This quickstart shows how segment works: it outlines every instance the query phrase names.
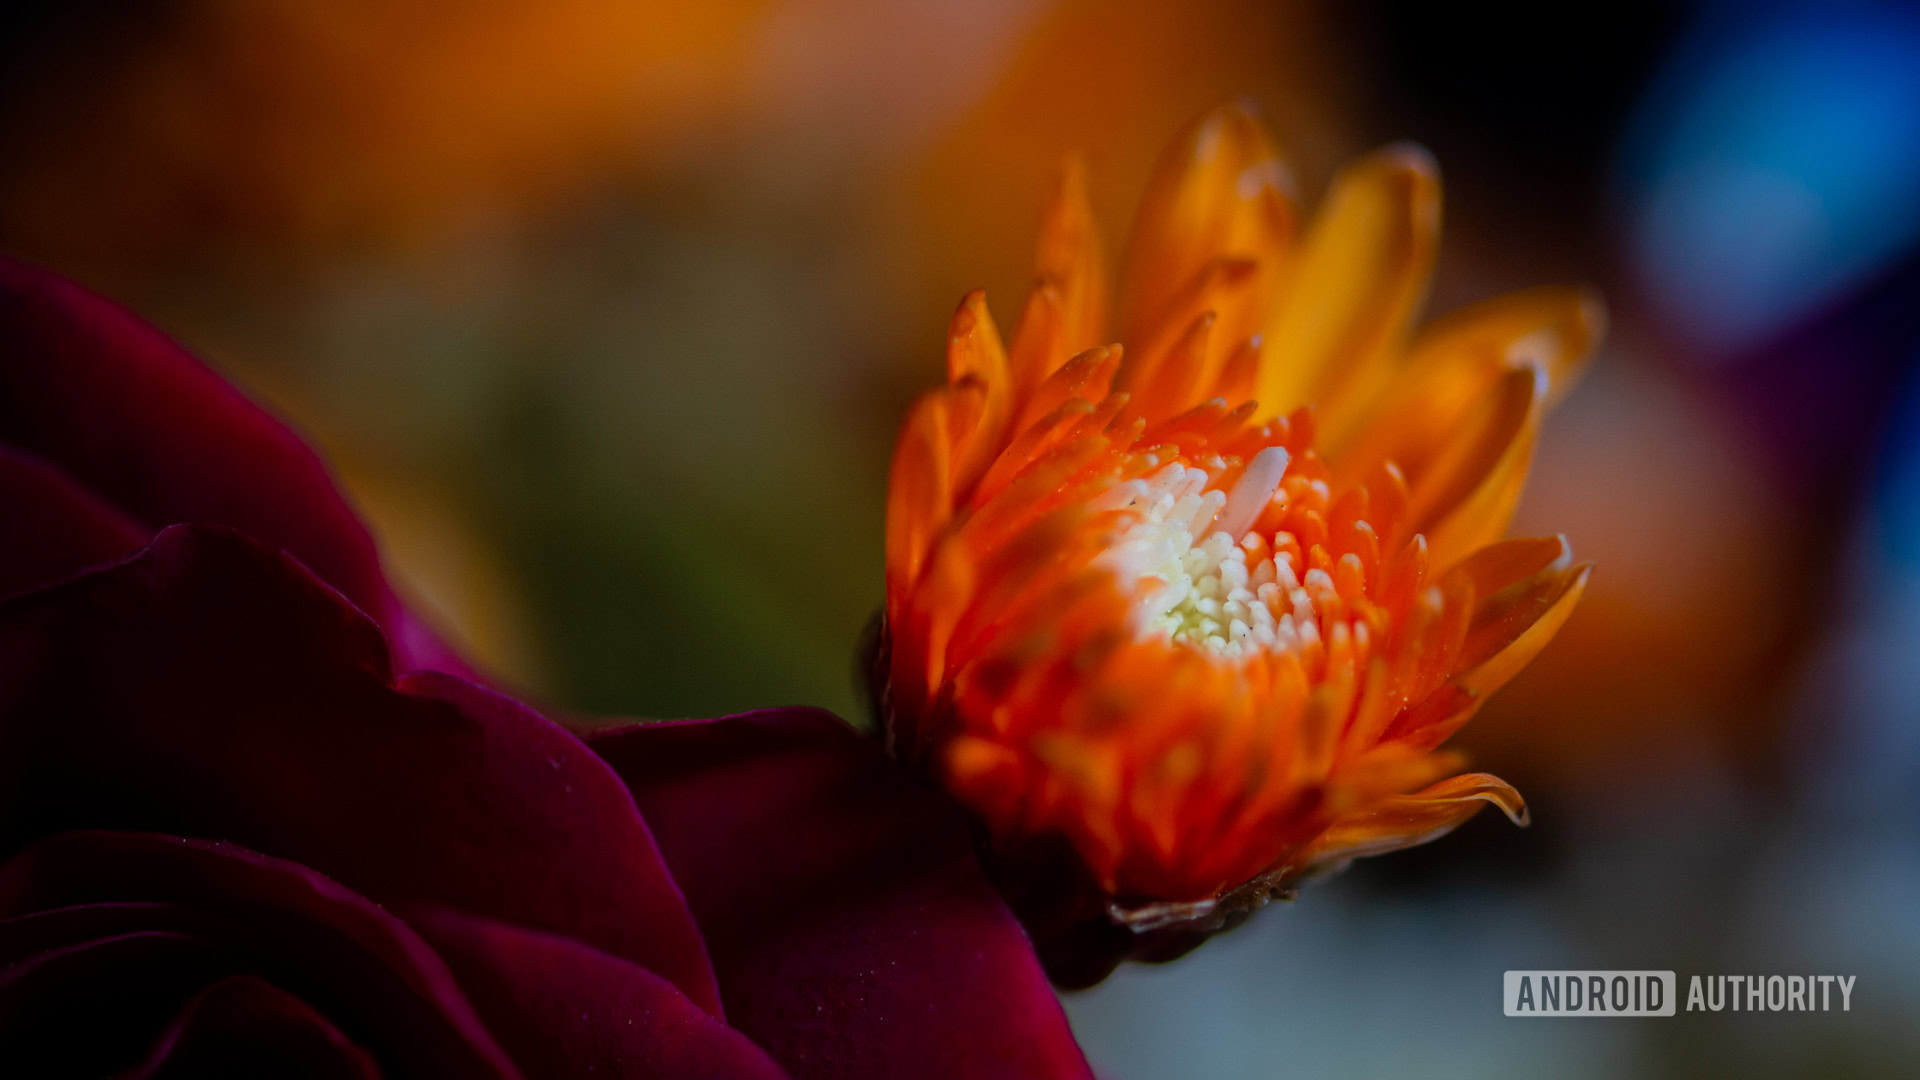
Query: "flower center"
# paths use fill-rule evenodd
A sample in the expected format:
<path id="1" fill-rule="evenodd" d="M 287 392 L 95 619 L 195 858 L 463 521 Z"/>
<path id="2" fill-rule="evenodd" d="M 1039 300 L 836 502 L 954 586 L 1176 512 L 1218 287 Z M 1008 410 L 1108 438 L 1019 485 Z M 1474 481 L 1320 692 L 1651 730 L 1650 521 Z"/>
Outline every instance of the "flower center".
<path id="1" fill-rule="evenodd" d="M 1253 527 L 1269 505 L 1287 499 L 1280 485 L 1290 460 L 1284 447 L 1269 447 L 1256 455 L 1230 490 L 1207 489 L 1211 478 L 1206 470 L 1172 462 L 1147 477 L 1117 484 L 1095 501 L 1095 509 L 1126 511 L 1132 518 L 1098 560 L 1133 596 L 1132 623 L 1141 638 L 1160 637 L 1226 658 L 1299 651 L 1320 640 L 1323 602 L 1337 594 L 1332 576 L 1324 569 L 1301 570 L 1298 543 L 1285 529 L 1266 535 Z"/>

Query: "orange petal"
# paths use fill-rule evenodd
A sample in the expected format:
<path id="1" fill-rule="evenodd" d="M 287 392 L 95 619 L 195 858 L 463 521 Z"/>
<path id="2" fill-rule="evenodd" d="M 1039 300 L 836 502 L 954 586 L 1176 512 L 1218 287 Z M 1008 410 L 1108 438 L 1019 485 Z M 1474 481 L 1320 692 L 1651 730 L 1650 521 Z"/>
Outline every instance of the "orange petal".
<path id="1" fill-rule="evenodd" d="M 1442 744 L 1470 720 L 1483 701 L 1453 683 L 1441 686 L 1423 698 L 1402 710 L 1389 725 L 1381 740 L 1419 750 L 1432 750 Z"/>
<path id="2" fill-rule="evenodd" d="M 1385 743 L 1364 751 L 1341 765 L 1329 785 L 1327 806 L 1335 811 L 1334 821 L 1340 820 L 1349 810 L 1377 806 L 1379 799 L 1399 797 L 1458 773 L 1464 763 L 1464 755 L 1454 752 L 1431 753 L 1396 743 Z"/>
<path id="3" fill-rule="evenodd" d="M 1253 290 L 1258 278 L 1258 265 L 1246 260 L 1223 258 L 1210 261 L 1191 280 L 1173 293 L 1162 308 L 1129 339 L 1129 359 L 1120 375 L 1122 388 L 1140 395 L 1149 387 L 1162 384 L 1161 371 L 1197 319 L 1208 318 L 1221 323 L 1224 334 L 1237 333 L 1255 299 Z M 1205 350 L 1194 358 L 1196 385 L 1203 398 L 1217 396 L 1211 391 L 1226 360 L 1225 344 Z M 1178 412 L 1184 405 L 1155 410 L 1165 413 Z"/>
<path id="4" fill-rule="evenodd" d="M 1105 397 L 1122 357 L 1122 350 L 1116 345 L 1089 349 L 1073 358 L 1050 375 L 1024 404 L 1020 415 L 1014 426 L 1016 430 L 1024 430 L 1075 397 L 1094 402 Z"/>
<path id="5" fill-rule="evenodd" d="M 1014 411 L 1018 414 L 1023 411 L 1037 389 L 1074 354 L 1069 348 L 1065 303 L 1056 285 L 1043 280 L 1032 289 L 1020 316 L 1009 350 L 1009 363 Z"/>
<path id="6" fill-rule="evenodd" d="M 1577 287 L 1543 286 L 1499 296 L 1455 311 L 1423 327 L 1409 350 L 1407 367 L 1414 371 L 1473 357 L 1496 356 L 1508 364 L 1538 362 L 1549 378 L 1549 404 L 1557 402 L 1576 377 L 1606 329 L 1606 313 L 1603 301 L 1591 290 Z"/>
<path id="7" fill-rule="evenodd" d="M 1547 404 L 1555 403 L 1573 382 L 1604 331 L 1606 317 L 1603 303 L 1592 291 L 1580 288 L 1549 286 L 1503 295 L 1454 311 L 1423 328 L 1410 346 L 1398 383 L 1366 409 L 1367 416 L 1332 440 L 1322 429 L 1322 453 L 1330 459 L 1360 458 L 1359 448 L 1370 444 L 1379 431 L 1413 426 L 1424 433 L 1419 442 L 1444 441 L 1457 419 L 1499 373 L 1515 366 L 1540 366 L 1548 378 Z"/>
<path id="8" fill-rule="evenodd" d="M 1449 315 L 1423 331 L 1411 350 L 1404 379 L 1372 409 L 1366 423 L 1328 450 L 1348 475 L 1387 459 L 1398 463 L 1427 495 L 1417 527 L 1428 531 L 1437 564 L 1445 566 L 1502 534 L 1520 494 L 1543 412 L 1577 374 L 1604 328 L 1605 310 L 1596 296 L 1582 288 L 1544 287 L 1496 298 Z M 1532 406 L 1496 455 L 1488 454 L 1503 438 L 1498 428 L 1514 418 L 1496 422 L 1488 403 L 1515 392 L 1527 377 L 1515 372 L 1533 372 Z M 1460 432 L 1471 427 L 1484 437 L 1470 449 Z M 1451 452 L 1451 466 L 1440 463 Z"/>
<path id="9" fill-rule="evenodd" d="M 1009 365 L 999 334 L 986 304 L 983 290 L 975 289 L 965 295 L 949 325 L 947 359 L 949 384 L 957 383 L 970 376 L 980 379 L 992 392 L 997 387 L 1003 391 L 1008 381 Z"/>
<path id="10" fill-rule="evenodd" d="M 1120 291 L 1123 339 L 1134 343 L 1177 293 L 1209 263 L 1224 257 L 1256 263 L 1266 277 L 1276 280 L 1291 244 L 1296 216 L 1289 193 L 1291 184 L 1274 145 L 1257 118 L 1242 104 L 1228 104 L 1210 111 L 1182 133 L 1159 162 L 1144 195 L 1128 248 Z M 1234 341 L 1252 331 L 1235 329 Z"/>
<path id="11" fill-rule="evenodd" d="M 1558 632 L 1578 603 L 1591 572 L 1591 564 L 1564 568 L 1552 567 L 1485 598 L 1477 606 L 1459 661 L 1460 672 L 1452 681 L 1482 700 L 1520 672 Z"/>
<path id="12" fill-rule="evenodd" d="M 1282 414 L 1304 402 L 1314 403 L 1325 423 L 1345 425 L 1392 375 L 1392 360 L 1423 297 L 1437 247 L 1440 216 L 1440 192 L 1437 168 L 1425 151 L 1410 145 L 1393 145 L 1362 159 L 1340 175 L 1311 227 L 1264 333 L 1258 395 L 1262 417 Z"/>
<path id="13" fill-rule="evenodd" d="M 1507 372 L 1494 383 L 1486 407 L 1476 411 L 1454 452 L 1446 453 L 1414 488 L 1413 525 L 1428 535 L 1435 566 L 1447 567 L 1504 534 L 1524 486 L 1544 412 L 1548 385 L 1543 367 L 1530 364 Z"/>
<path id="14" fill-rule="evenodd" d="M 1008 358 L 981 289 L 967 293 L 950 324 L 947 355 L 949 384 L 977 381 L 985 391 L 980 416 L 971 431 L 955 433 L 963 437 L 956 458 L 952 485 L 955 495 L 965 494 L 1003 449 L 1013 417 L 1011 376 Z"/>
<path id="15" fill-rule="evenodd" d="M 972 505 L 980 506 L 1000 492 L 1036 461 L 1071 437 L 1081 421 L 1096 412 L 1096 404 L 1083 398 L 1070 397 L 1049 415 L 1020 429 L 1005 451 L 996 459 L 973 492 Z"/>
<path id="16" fill-rule="evenodd" d="M 1040 379 L 1073 355 L 1103 342 L 1106 300 L 1101 247 L 1087 193 L 1085 164 L 1075 157 L 1064 164 L 1044 218 L 1036 255 L 1036 271 L 1040 281 L 1052 287 L 1059 295 L 1062 320 L 1062 342 Z"/>
<path id="17" fill-rule="evenodd" d="M 1373 418 L 1363 441 L 1338 464 L 1341 474 L 1351 477 L 1368 476 L 1388 462 L 1398 467 L 1406 480 L 1409 497 L 1404 524 L 1395 535 L 1426 534 L 1435 567 L 1444 568 L 1502 533 L 1525 478 L 1546 393 L 1545 370 L 1535 363 L 1511 368 L 1485 357 L 1483 364 L 1433 367 L 1412 376 L 1394 394 L 1394 403 Z"/>
<path id="18" fill-rule="evenodd" d="M 1131 390 L 1137 413 L 1151 424 L 1163 421 L 1196 405 L 1207 396 L 1206 366 L 1209 340 L 1216 318 L 1210 310 L 1193 319 L 1179 338 L 1154 367 L 1149 381 Z"/>
<path id="19" fill-rule="evenodd" d="M 949 783 L 994 825 L 1004 827 L 1012 817 L 1020 799 L 1024 769 L 1021 759 L 1017 753 L 992 741 L 961 733 L 946 745 L 946 771 Z"/>
<path id="20" fill-rule="evenodd" d="M 1565 541 L 1558 537 L 1509 541 L 1481 550 L 1445 575 L 1478 597 L 1450 680 L 1405 709 L 1391 723 L 1382 740 L 1425 750 L 1438 746 L 1465 724 L 1484 701 L 1527 665 L 1555 635 L 1577 605 L 1591 569 L 1589 565 L 1570 566 Z"/>
<path id="21" fill-rule="evenodd" d="M 964 597 L 974 589 L 978 577 L 964 544 L 952 533 L 944 533 L 924 562 L 913 592 L 895 620 L 890 612 L 890 627 L 896 635 L 889 692 L 906 694 L 911 701 L 910 708 L 923 708 L 944 679 L 948 665 L 948 644 L 956 621 L 964 608 Z"/>
<path id="22" fill-rule="evenodd" d="M 903 597 L 918 577 L 933 540 L 950 515 L 953 507 L 952 456 L 955 439 L 952 429 L 956 405 L 970 412 L 973 407 L 957 401 L 962 397 L 977 397 L 979 391 L 944 388 L 925 394 L 911 407 L 895 449 L 889 476 L 886 521 L 886 562 L 889 598 Z"/>
<path id="23" fill-rule="evenodd" d="M 1252 400 L 1256 392 L 1260 354 L 1260 342 L 1257 336 L 1239 342 L 1229 354 L 1214 388 L 1215 395 L 1227 401 L 1238 402 Z"/>
<path id="24" fill-rule="evenodd" d="M 1471 579 L 1476 597 L 1490 598 L 1545 571 L 1567 568 L 1571 562 L 1571 548 L 1564 536 L 1513 539 L 1487 545 L 1460 562 L 1451 572 Z"/>
<path id="25" fill-rule="evenodd" d="M 1388 797 L 1368 807 L 1340 816 L 1310 844 L 1301 857 L 1302 866 L 1312 868 L 1411 847 L 1436 839 L 1470 818 L 1485 802 L 1499 807 L 1516 825 L 1528 824 L 1527 808 L 1519 793 L 1504 781 L 1487 773 L 1468 773 L 1443 780 L 1413 794 Z"/>

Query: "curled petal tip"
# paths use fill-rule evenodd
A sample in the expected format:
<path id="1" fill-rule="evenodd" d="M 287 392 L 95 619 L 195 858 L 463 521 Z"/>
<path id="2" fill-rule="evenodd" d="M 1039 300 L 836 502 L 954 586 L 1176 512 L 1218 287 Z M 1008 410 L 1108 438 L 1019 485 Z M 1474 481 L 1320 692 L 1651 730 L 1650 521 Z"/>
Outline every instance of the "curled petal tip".
<path id="1" fill-rule="evenodd" d="M 1408 140 L 1402 140 L 1385 145 L 1374 153 L 1377 160 L 1410 173 L 1437 181 L 1440 177 L 1440 166 L 1432 152 L 1422 144 Z"/>
<path id="2" fill-rule="evenodd" d="M 1438 231 L 1441 212 L 1442 175 L 1438 161 L 1425 146 L 1409 141 L 1401 141 L 1382 147 L 1371 159 L 1404 187 L 1404 197 L 1408 203 L 1408 222 L 1419 234 L 1427 236 L 1432 245 L 1432 235 Z"/>
<path id="3" fill-rule="evenodd" d="M 981 322 L 982 316 L 987 313 L 985 288 L 974 288 L 966 293 L 957 307 L 950 326 L 950 335 L 959 336 L 971 331 Z"/>
<path id="4" fill-rule="evenodd" d="M 1487 800 L 1500 809 L 1513 825 L 1522 828 L 1529 828 L 1533 822 L 1530 806 L 1519 792 L 1511 787 L 1497 781 L 1503 790 L 1493 795 L 1488 796 Z"/>
<path id="5" fill-rule="evenodd" d="M 1260 107 L 1249 98 L 1241 97 L 1216 105 L 1202 116 L 1195 128 L 1191 145 L 1197 155 L 1204 155 L 1218 145 L 1214 140 L 1231 139 L 1246 142 L 1266 140 L 1266 126 L 1262 118 Z"/>

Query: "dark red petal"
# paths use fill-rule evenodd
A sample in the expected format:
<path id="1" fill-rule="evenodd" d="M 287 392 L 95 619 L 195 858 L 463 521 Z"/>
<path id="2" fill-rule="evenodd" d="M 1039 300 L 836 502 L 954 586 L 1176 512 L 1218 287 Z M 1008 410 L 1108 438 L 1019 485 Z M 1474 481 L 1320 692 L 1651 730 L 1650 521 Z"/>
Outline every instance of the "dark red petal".
<path id="1" fill-rule="evenodd" d="M 440 908 L 410 908 L 406 913 L 410 923 L 439 950 L 490 1028 L 530 1076 L 605 1076 L 694 1080 L 711 1077 L 782 1080 L 788 1075 L 747 1038 L 696 1006 L 667 981 L 631 963 L 568 939 Z"/>
<path id="2" fill-rule="evenodd" d="M 70 976 L 71 992 L 59 997 L 40 987 L 23 1013 L 19 1002 L 0 1003 L 0 1019 L 27 1018 L 58 1042 L 94 1037 L 120 1047 L 126 1065 L 146 1054 L 191 996 L 223 977 L 249 973 L 303 999 L 387 1063 L 414 1074 L 506 1078 L 518 1076 L 434 951 L 388 911 L 308 868 L 230 844 L 150 834 L 80 831 L 59 834 L 29 847 L 0 868 L 0 967 L 38 965 L 56 957 Z M 136 941 L 146 952 L 125 952 Z"/>
<path id="3" fill-rule="evenodd" d="M 798 1077 L 1087 1077 L 1087 1067 L 1024 933 L 980 872 L 963 819 L 948 801 L 912 782 L 873 744 L 824 711 L 787 708 L 716 720 L 633 726 L 594 735 L 590 744 L 626 778 L 707 937 L 730 1019 Z"/>
<path id="4" fill-rule="evenodd" d="M 0 444 L 0 598 L 68 577 L 82 570 L 122 558 L 148 541 L 147 532 L 113 507 L 100 500 L 53 465 L 33 455 Z"/>
<path id="5" fill-rule="evenodd" d="M 226 524 L 293 554 L 388 629 L 400 668 L 449 665 L 460 674 L 465 669 L 397 599 L 384 579 L 372 540 L 339 493 L 322 462 L 295 434 L 154 328 L 124 309 L 53 274 L 0 257 L 0 442 L 44 458 L 150 531 L 179 522 Z"/>
<path id="6" fill-rule="evenodd" d="M 380 631 L 297 562 L 227 530 L 194 525 L 169 529 L 128 562 L 0 604 L 0 854 L 61 829 L 93 827 L 219 837 L 312 867 L 378 902 L 428 901 L 570 936 L 652 969 L 716 1015 L 719 1000 L 700 935 L 625 788 L 603 762 L 573 736 L 514 701 L 445 675 L 423 672 L 393 685 Z"/>
<path id="7" fill-rule="evenodd" d="M 382 1073 L 372 1057 L 299 999 L 252 976 L 233 976 L 214 983 L 188 1003 L 138 1067 L 122 1075 L 122 1080 L 200 1080 L 273 1076 L 278 1080 L 378 1080 Z"/>
<path id="8" fill-rule="evenodd" d="M 0 966 L 71 944 L 154 927 L 183 927 L 193 925 L 192 916 L 176 904 L 154 901 L 119 901 L 58 906 L 45 910 L 30 910 L 17 914 L 13 909 L 20 906 L 18 895 L 0 895 Z M 14 892 L 17 861 L 0 866 L 0 887 Z"/>
<path id="9" fill-rule="evenodd" d="M 0 1075 L 100 1075 L 136 1058 L 184 1000 L 227 971 L 225 959 L 215 945 L 193 934 L 167 930 L 140 930 L 62 945 L 9 963 L 0 973 Z"/>

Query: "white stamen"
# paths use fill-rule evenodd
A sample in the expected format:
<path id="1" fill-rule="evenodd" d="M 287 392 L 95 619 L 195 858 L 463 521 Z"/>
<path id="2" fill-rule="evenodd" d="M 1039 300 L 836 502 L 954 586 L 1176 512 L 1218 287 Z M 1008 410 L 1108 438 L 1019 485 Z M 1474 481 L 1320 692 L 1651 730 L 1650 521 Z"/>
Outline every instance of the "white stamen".
<path id="1" fill-rule="evenodd" d="M 1290 459 L 1284 447 L 1269 447 L 1256 454 L 1230 491 L 1207 490 L 1213 473 L 1173 462 L 1145 477 L 1119 483 L 1092 501 L 1098 510 L 1120 513 L 1123 524 L 1115 540 L 1098 559 L 1134 595 L 1133 626 L 1144 637 L 1159 637 L 1227 659 L 1244 659 L 1264 652 L 1295 652 L 1320 641 L 1318 599 L 1334 594 L 1333 581 L 1323 570 L 1300 575 L 1294 554 L 1279 549 L 1296 544 L 1286 532 L 1268 536 L 1249 531 L 1278 495 Z"/>
<path id="2" fill-rule="evenodd" d="M 1216 529 L 1237 538 L 1250 529 L 1279 486 L 1289 462 L 1289 453 L 1284 447 L 1274 446 L 1258 451 L 1228 495 L 1215 523 Z"/>

